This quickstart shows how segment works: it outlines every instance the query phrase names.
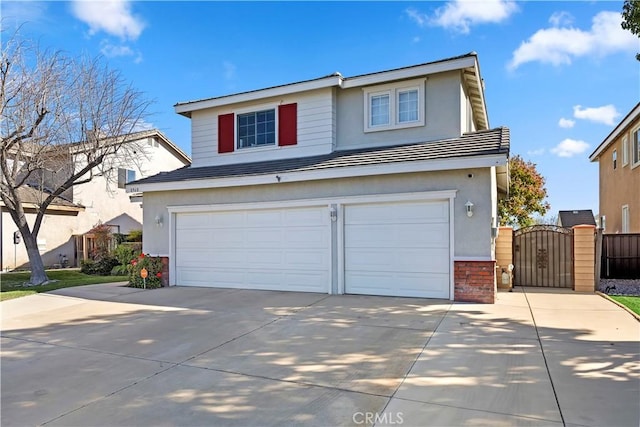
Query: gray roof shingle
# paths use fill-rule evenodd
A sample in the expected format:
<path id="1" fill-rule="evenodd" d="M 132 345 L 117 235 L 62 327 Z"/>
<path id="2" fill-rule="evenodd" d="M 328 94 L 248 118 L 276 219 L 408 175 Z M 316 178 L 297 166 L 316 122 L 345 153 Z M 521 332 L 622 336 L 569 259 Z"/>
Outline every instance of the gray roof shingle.
<path id="1" fill-rule="evenodd" d="M 170 172 L 165 172 L 139 180 L 130 184 L 150 184 L 202 179 L 238 177 L 280 173 L 309 171 L 336 168 L 351 167 L 408 162 L 459 158 L 503 154 L 509 154 L 510 135 L 507 126 L 494 129 L 469 133 L 457 138 L 412 144 L 338 151 L 323 155 L 297 158 L 203 167 L 186 167 Z"/>
<path id="2" fill-rule="evenodd" d="M 559 222 L 561 226 L 566 227 L 572 227 L 578 225 L 591 225 L 596 226 L 594 215 L 591 209 L 586 210 L 575 210 L 559 211 Z"/>

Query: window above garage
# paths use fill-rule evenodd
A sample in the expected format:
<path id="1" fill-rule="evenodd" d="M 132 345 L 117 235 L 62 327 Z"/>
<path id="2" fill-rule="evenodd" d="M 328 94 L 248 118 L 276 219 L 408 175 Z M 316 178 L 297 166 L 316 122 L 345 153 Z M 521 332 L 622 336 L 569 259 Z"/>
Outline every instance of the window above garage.
<path id="1" fill-rule="evenodd" d="M 425 125 L 425 114 L 424 107 L 425 103 L 424 94 L 425 79 L 416 79 L 414 80 L 363 88 L 364 100 L 364 132 L 370 132 L 391 130 Z"/>
<path id="2" fill-rule="evenodd" d="M 240 150 L 273 146 L 277 147 L 297 145 L 297 103 L 272 106 L 264 106 L 239 110 L 218 116 L 218 153 L 228 153 Z"/>

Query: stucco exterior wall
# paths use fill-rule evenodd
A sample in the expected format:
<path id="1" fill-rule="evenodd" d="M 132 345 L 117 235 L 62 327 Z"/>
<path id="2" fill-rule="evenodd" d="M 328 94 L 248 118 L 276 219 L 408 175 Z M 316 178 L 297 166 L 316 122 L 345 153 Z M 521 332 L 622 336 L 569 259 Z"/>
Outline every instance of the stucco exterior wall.
<path id="1" fill-rule="evenodd" d="M 78 218 L 74 216 L 58 215 L 45 215 L 38 238 L 41 256 L 46 267 L 59 263 L 61 254 L 66 256 L 70 266 L 73 262 L 75 246 L 72 236 L 78 224 Z M 13 244 L 13 233 L 18 230 L 9 213 L 4 211 L 1 215 L 2 255 L 2 270 L 21 268 L 28 266 L 28 258 L 23 238 L 18 246 Z M 27 214 L 27 222 L 31 228 L 35 220 L 35 214 Z"/>
<path id="2" fill-rule="evenodd" d="M 640 117 L 639 117 L 604 150 L 599 158 L 599 216 L 606 216 L 606 226 L 605 233 L 613 234 L 622 232 L 622 206 L 629 205 L 629 233 L 640 233 L 640 162 L 633 165 L 632 146 L 632 132 L 640 127 Z M 623 141 L 624 137 L 628 138 L 628 164 L 623 165 Z M 617 153 L 617 164 L 615 170 L 613 163 L 613 153 L 615 149 Z"/>
<path id="3" fill-rule="evenodd" d="M 461 87 L 461 76 L 459 71 L 452 71 L 428 76 L 425 83 L 424 98 L 425 126 L 364 133 L 364 93 L 362 87 L 339 90 L 337 96 L 337 146 L 339 150 L 420 142 L 458 137 L 464 132 L 462 120 L 464 115 L 462 110 L 466 108 Z"/>
<path id="4" fill-rule="evenodd" d="M 170 191 L 164 192 L 144 192 L 144 212 L 143 251 L 151 255 L 168 256 L 170 233 L 168 206 L 248 203 L 316 199 L 354 196 L 449 190 L 458 190 L 454 202 L 453 216 L 455 257 L 476 257 L 490 260 L 492 256 L 491 228 L 486 226 L 491 222 L 492 205 L 490 185 L 491 179 L 490 168 L 438 172 L 429 172 L 301 182 L 214 189 Z M 465 203 L 469 200 L 474 203 L 474 214 L 470 219 L 466 214 Z M 162 218 L 162 226 L 156 225 L 154 220 L 157 216 Z"/>
<path id="5" fill-rule="evenodd" d="M 85 210 L 78 212 L 77 216 L 57 215 L 45 215 L 38 237 L 39 241 L 44 242 L 41 254 L 45 266 L 51 266 L 59 263 L 61 253 L 66 255 L 69 265 L 74 265 L 75 253 L 75 244 L 72 236 L 85 234 L 100 222 L 118 227 L 120 233 L 128 233 L 133 230 L 142 228 L 143 213 L 141 203 L 132 203 L 124 188 L 117 188 L 117 167 L 135 170 L 137 179 L 184 166 L 183 162 L 161 145 L 150 139 L 144 143 L 144 153 L 140 152 L 140 157 L 134 161 L 123 159 L 113 161 L 114 169 L 110 177 L 96 177 L 90 182 L 73 187 L 73 202 L 85 206 Z M 28 266 L 28 258 L 23 240 L 18 246 L 13 244 L 13 233 L 17 228 L 8 212 L 2 212 L 2 252 L 1 269 L 10 269 Z M 35 219 L 35 214 L 27 214 L 28 223 L 32 226 Z M 14 263 L 14 248 L 16 252 Z"/>

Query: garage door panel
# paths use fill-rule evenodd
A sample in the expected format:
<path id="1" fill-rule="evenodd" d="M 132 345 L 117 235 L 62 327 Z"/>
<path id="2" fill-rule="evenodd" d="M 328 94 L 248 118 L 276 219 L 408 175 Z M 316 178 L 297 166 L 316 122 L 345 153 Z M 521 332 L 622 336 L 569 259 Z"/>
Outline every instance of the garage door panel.
<path id="1" fill-rule="evenodd" d="M 365 205 L 357 205 L 349 206 L 345 216 L 345 224 L 368 224 L 427 223 L 447 223 L 449 218 L 448 215 L 448 205 L 441 203 L 427 205 L 423 203 L 387 203 L 389 204 Z M 394 209 L 398 206 L 402 206 L 401 209 Z"/>
<path id="2" fill-rule="evenodd" d="M 414 249 L 408 248 L 395 250 L 391 253 L 383 249 L 371 248 L 366 250 L 352 251 L 349 260 L 349 269 L 354 270 L 378 272 L 403 272 L 407 271 L 422 272 L 430 272 L 449 273 L 449 253 L 441 250 L 427 249 Z M 424 262 L 415 262 L 416 259 L 429 260 Z"/>
<path id="3" fill-rule="evenodd" d="M 330 286 L 329 261 L 330 242 L 328 214 L 325 207 L 311 207 L 256 210 L 211 212 L 194 214 L 177 214 L 176 225 L 176 276 L 178 285 L 321 292 L 327 292 Z"/>
<path id="4" fill-rule="evenodd" d="M 185 213 L 179 215 L 176 219 L 176 230 L 187 230 L 192 228 L 199 229 L 203 229 L 203 224 L 207 224 L 206 214 L 198 213 Z"/>
<path id="5" fill-rule="evenodd" d="M 278 210 L 268 210 L 264 211 L 258 210 L 253 211 L 249 211 L 245 212 L 246 218 L 246 226 L 250 228 L 251 227 L 269 227 L 275 224 L 282 224 L 282 212 Z"/>
<path id="6" fill-rule="evenodd" d="M 205 230 L 191 229 L 183 230 L 177 235 L 177 240 L 183 245 L 192 248 L 206 248 L 210 246 L 211 233 L 210 233 Z"/>
<path id="7" fill-rule="evenodd" d="M 448 201 L 417 201 L 346 206 L 344 231 L 345 249 L 345 291 L 348 293 L 443 298 L 449 298 L 450 281 L 449 216 Z"/>
<path id="8" fill-rule="evenodd" d="M 254 229 L 249 229 L 244 231 L 245 234 L 246 244 L 251 247 L 272 248 L 276 248 L 280 247 L 282 239 L 282 232 L 281 228 L 272 228 Z M 240 230 L 237 234 L 240 240 L 243 232 Z"/>
<path id="9" fill-rule="evenodd" d="M 326 210 L 321 208 L 309 208 L 307 209 L 300 209 L 284 211 L 284 219 L 287 225 L 291 227 L 312 225 L 321 226 L 326 223 L 326 217 L 328 214 Z"/>
<path id="10" fill-rule="evenodd" d="M 211 247 L 213 242 L 216 242 L 216 246 L 220 247 L 235 248 L 243 248 L 243 239 L 238 235 L 243 230 L 237 228 L 219 229 L 215 229 L 211 230 L 210 235 L 211 236 L 207 243 L 208 247 Z"/>
<path id="11" fill-rule="evenodd" d="M 289 229 L 285 231 L 284 236 L 285 247 L 306 248 L 311 248 L 324 249 L 328 248 L 329 242 L 328 234 L 326 233 L 324 229 L 318 229 L 318 227 L 294 227 L 296 228 Z"/>
<path id="12" fill-rule="evenodd" d="M 291 251 L 289 250 L 284 253 L 285 264 L 299 267 L 320 269 L 328 263 L 328 256 L 324 253 L 320 253 L 316 251 L 307 251 L 299 250 Z"/>
<path id="13" fill-rule="evenodd" d="M 348 247 L 352 248 L 363 247 L 383 247 L 387 248 L 406 247 L 421 247 L 448 248 L 449 244 L 449 239 L 448 226 L 445 224 L 421 224 L 375 225 L 376 232 L 371 232 L 372 224 L 366 225 L 363 224 L 359 225 L 351 225 L 346 229 L 345 236 Z"/>
<path id="14" fill-rule="evenodd" d="M 416 297 L 424 297 L 427 292 L 431 298 L 448 298 L 448 274 L 414 274 L 410 273 L 398 274 L 391 284 L 386 278 L 371 272 L 351 272 L 346 275 L 345 279 L 354 283 L 366 283 L 366 286 L 354 286 L 351 293 L 371 295 L 397 296 Z"/>

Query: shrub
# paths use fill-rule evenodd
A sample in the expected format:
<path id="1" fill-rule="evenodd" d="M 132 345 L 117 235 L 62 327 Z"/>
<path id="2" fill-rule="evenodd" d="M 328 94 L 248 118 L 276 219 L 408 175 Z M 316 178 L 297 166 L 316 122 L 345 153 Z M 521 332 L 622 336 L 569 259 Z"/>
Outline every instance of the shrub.
<path id="1" fill-rule="evenodd" d="M 125 266 L 129 265 L 130 261 L 135 258 L 140 251 L 134 245 L 122 243 L 117 246 L 114 250 L 112 254 L 118 261 L 120 265 Z"/>
<path id="2" fill-rule="evenodd" d="M 108 256 L 96 261 L 89 259 L 81 261 L 81 272 L 86 274 L 93 275 L 107 276 L 111 274 L 112 269 L 119 264 L 118 259 Z"/>
<path id="3" fill-rule="evenodd" d="M 128 268 L 129 270 L 129 286 L 137 288 L 141 288 L 145 287 L 145 282 L 139 274 L 144 267 L 148 273 L 146 280 L 146 288 L 157 288 L 162 287 L 162 259 L 158 257 L 151 257 L 142 253 L 139 256 L 131 260 Z"/>
<path id="4" fill-rule="evenodd" d="M 127 237 L 127 241 L 130 242 L 142 242 L 142 230 L 131 230 Z"/>
<path id="5" fill-rule="evenodd" d="M 128 265 L 123 265 L 119 264 L 121 265 L 116 265 L 111 271 L 111 275 L 114 276 L 122 276 L 127 275 L 129 274 L 129 270 Z"/>

